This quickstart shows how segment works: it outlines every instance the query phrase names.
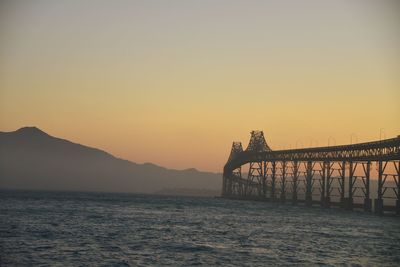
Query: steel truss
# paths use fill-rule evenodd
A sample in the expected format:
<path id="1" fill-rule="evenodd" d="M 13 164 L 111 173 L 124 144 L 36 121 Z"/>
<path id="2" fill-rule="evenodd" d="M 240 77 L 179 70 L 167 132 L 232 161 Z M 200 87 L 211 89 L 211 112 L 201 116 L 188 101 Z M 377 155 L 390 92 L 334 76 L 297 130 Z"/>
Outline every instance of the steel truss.
<path id="1" fill-rule="evenodd" d="M 262 131 L 252 131 L 248 147 L 244 151 L 240 142 L 233 142 L 230 156 L 224 168 L 223 179 L 223 188 L 222 195 L 226 197 L 253 198 L 284 202 L 288 200 L 293 204 L 304 203 L 309 206 L 317 203 L 322 206 L 328 208 L 334 205 L 350 210 L 354 208 L 361 208 L 367 211 L 372 211 L 373 206 L 376 213 L 381 214 L 386 210 L 391 210 L 400 215 L 400 136 L 390 139 L 372 142 L 349 145 L 274 151 L 267 145 Z M 371 183 L 377 180 L 377 196 L 373 203 L 371 195 Z M 242 177 L 242 166 L 249 164 L 247 177 Z M 395 207 L 384 205 L 388 200 L 396 201 Z M 376 178 L 372 173 L 374 162 L 376 166 Z M 364 199 L 361 204 L 354 199 Z M 388 181 L 394 182 L 390 185 Z"/>

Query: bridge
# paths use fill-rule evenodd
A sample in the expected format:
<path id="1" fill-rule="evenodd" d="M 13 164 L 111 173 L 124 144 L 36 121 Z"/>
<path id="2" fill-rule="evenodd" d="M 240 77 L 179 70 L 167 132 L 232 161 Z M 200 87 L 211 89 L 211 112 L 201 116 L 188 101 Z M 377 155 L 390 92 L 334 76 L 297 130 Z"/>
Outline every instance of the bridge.
<path id="1" fill-rule="evenodd" d="M 307 206 L 318 205 L 328 208 L 334 206 L 349 210 L 358 209 L 379 214 L 390 211 L 400 215 L 400 137 L 371 142 L 345 145 L 282 150 L 273 150 L 268 146 L 262 131 L 252 131 L 250 140 L 247 148 L 243 149 L 241 142 L 233 142 L 231 152 L 223 171 L 222 197 L 236 199 L 288 202 L 294 205 L 303 204 Z"/>

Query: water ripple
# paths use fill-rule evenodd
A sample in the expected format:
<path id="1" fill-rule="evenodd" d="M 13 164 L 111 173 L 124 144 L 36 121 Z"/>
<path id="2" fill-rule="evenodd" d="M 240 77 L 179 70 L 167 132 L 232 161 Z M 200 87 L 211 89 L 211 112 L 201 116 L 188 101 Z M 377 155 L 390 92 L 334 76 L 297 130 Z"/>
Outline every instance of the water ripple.
<path id="1" fill-rule="evenodd" d="M 218 265 L 233 266 L 305 265 L 350 266 L 400 266 L 400 219 L 395 217 L 380 217 L 363 213 L 351 213 L 338 210 L 286 206 L 264 203 L 205 198 L 175 197 L 121 194 L 77 193 L 24 192 L 0 191 L 0 266 L 150 266 L 158 265 L 167 266 L 214 266 Z"/>

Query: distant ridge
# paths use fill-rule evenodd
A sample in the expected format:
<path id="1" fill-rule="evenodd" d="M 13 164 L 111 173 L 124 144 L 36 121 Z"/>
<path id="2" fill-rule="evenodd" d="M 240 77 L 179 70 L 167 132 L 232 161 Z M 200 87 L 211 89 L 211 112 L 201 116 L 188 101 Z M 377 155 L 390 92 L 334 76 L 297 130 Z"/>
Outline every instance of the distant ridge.
<path id="1" fill-rule="evenodd" d="M 44 135 L 49 136 L 48 134 L 38 128 L 34 126 L 26 126 L 28 127 L 23 127 L 15 131 L 15 133 L 27 134 L 28 135 Z M 9 132 L 12 133 L 14 132 Z"/>
<path id="2" fill-rule="evenodd" d="M 107 152 L 51 136 L 37 127 L 24 127 L 12 132 L 0 132 L 0 189 L 54 190 L 87 191 L 120 192 L 155 193 L 170 188 L 188 188 L 198 192 L 198 190 L 219 190 L 221 181 L 220 174 L 198 171 L 193 168 L 182 170 L 172 170 L 150 163 L 140 164 L 117 158 Z"/>

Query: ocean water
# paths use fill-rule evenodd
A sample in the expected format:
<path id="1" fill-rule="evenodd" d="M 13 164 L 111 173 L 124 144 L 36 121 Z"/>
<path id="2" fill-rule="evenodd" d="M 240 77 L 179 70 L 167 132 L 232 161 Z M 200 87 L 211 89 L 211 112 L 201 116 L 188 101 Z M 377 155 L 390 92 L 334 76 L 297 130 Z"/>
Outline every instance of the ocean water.
<path id="1" fill-rule="evenodd" d="M 190 266 L 194 265 L 213 266 L 282 266 L 293 265 L 308 266 L 312 265 L 353 266 L 400 266 L 400 217 L 381 216 L 360 212 L 347 212 L 334 209 L 329 210 L 316 207 L 310 208 L 268 203 L 207 198 L 161 196 L 126 194 L 46 192 L 0 191 L 0 266 Z"/>

